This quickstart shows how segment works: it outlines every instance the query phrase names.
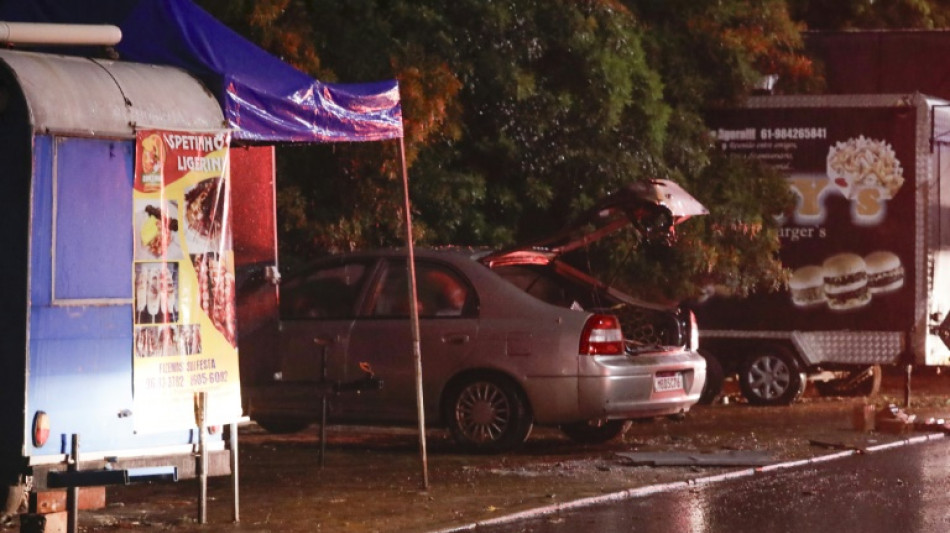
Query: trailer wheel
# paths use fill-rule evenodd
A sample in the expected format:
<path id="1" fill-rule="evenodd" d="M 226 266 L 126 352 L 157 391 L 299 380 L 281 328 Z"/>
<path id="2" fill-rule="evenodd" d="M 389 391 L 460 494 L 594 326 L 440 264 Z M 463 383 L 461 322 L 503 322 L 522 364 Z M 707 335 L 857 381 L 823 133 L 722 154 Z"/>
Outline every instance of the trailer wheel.
<path id="1" fill-rule="evenodd" d="M 806 380 L 805 374 L 799 370 L 799 366 L 795 358 L 784 349 L 772 346 L 759 350 L 744 360 L 740 369 L 740 388 L 744 396 L 751 404 L 767 406 L 780 405 L 788 405 L 800 398 L 804 391 Z"/>
<path id="2" fill-rule="evenodd" d="M 717 357 L 710 353 L 704 350 L 699 350 L 700 355 L 706 360 L 706 380 L 698 403 L 702 405 L 707 405 L 712 404 L 722 391 L 725 377 L 723 368 Z"/>
<path id="3" fill-rule="evenodd" d="M 463 448 L 474 453 L 497 453 L 514 449 L 526 440 L 533 426 L 533 417 L 522 392 L 518 386 L 509 379 L 501 376 L 487 374 L 473 376 L 453 384 L 447 391 L 444 418 L 455 441 Z"/>
<path id="4" fill-rule="evenodd" d="M 837 373 L 834 379 L 827 381 L 815 381 L 816 390 L 822 396 L 842 396 L 846 397 L 871 396 L 878 393 L 881 385 L 882 373 L 880 365 L 874 365 L 865 368 Z"/>

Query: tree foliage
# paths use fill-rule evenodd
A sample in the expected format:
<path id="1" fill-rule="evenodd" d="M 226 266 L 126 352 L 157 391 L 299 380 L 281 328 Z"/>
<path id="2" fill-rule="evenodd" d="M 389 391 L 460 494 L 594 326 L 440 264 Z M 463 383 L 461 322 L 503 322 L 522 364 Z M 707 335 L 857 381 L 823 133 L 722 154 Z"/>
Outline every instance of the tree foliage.
<path id="1" fill-rule="evenodd" d="M 811 65 L 801 54 L 800 26 L 790 18 L 784 1 L 592 0 L 205 0 L 200 2 L 229 25 L 287 61 L 326 81 L 358 82 L 396 77 L 400 81 L 416 240 L 423 243 L 498 247 L 553 233 L 610 192 L 633 180 L 668 178 L 683 184 L 713 212 L 679 226 L 679 244 L 670 250 L 647 247 L 633 233 L 622 234 L 578 257 L 629 289 L 667 299 L 688 298 L 710 282 L 740 293 L 780 284 L 784 274 L 776 258 L 775 218 L 788 204 L 788 189 L 776 173 L 747 161 L 726 158 L 716 153 L 701 116 L 708 106 L 739 103 L 765 74 L 779 75 L 779 90 L 811 90 Z M 304 257 L 352 248 L 398 245 L 402 242 L 402 192 L 398 142 L 280 147 L 278 180 L 281 251 L 288 257 Z"/>
<path id="2" fill-rule="evenodd" d="M 929 29 L 946 28 L 950 23 L 950 1 L 944 0 L 788 0 L 789 10 L 797 19 L 802 21 L 811 29 L 837 30 L 850 29 Z"/>

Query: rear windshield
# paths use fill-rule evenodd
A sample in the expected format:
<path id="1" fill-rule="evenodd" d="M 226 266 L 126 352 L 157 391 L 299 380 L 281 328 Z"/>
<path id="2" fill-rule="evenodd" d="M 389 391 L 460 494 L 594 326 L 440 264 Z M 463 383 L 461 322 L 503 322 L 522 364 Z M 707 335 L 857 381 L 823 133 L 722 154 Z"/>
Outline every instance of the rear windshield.
<path id="1" fill-rule="evenodd" d="M 674 313 L 647 309 L 636 305 L 625 304 L 593 286 L 557 272 L 547 266 L 535 265 L 507 265 L 492 268 L 500 276 L 528 293 L 548 303 L 563 307 L 596 312 L 606 312 L 616 315 L 621 321 L 625 337 L 636 346 L 683 345 L 685 331 Z"/>
<path id="2" fill-rule="evenodd" d="M 562 307 L 588 309 L 608 307 L 614 303 L 601 292 L 593 287 L 564 276 L 559 275 L 551 269 L 543 266 L 533 265 L 507 265 L 492 269 L 503 278 L 535 297 L 548 303 Z"/>

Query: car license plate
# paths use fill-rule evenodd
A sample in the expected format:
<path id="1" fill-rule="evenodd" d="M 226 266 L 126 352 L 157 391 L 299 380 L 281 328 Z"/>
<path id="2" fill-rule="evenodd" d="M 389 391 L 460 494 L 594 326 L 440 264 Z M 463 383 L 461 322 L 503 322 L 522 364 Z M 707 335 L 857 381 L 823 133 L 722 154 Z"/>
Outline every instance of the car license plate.
<path id="1" fill-rule="evenodd" d="M 654 392 L 664 392 L 684 389 L 684 381 L 682 372 L 662 372 L 654 375 Z"/>

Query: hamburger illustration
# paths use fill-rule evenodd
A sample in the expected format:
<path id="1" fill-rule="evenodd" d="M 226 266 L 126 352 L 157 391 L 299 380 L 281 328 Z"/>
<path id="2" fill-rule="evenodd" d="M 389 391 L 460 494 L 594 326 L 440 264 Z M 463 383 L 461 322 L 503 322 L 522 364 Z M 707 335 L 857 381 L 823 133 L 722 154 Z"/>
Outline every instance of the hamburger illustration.
<path id="1" fill-rule="evenodd" d="M 824 279 L 824 290 L 830 310 L 850 310 L 865 306 L 870 302 L 871 293 L 868 287 L 868 277 L 865 260 L 860 256 L 852 253 L 842 253 L 830 257 L 823 262 Z"/>
<path id="2" fill-rule="evenodd" d="M 891 292 L 898 289 L 903 286 L 904 280 L 904 269 L 898 256 L 892 252 L 884 251 L 876 251 L 867 255 L 864 259 L 866 264 L 868 277 L 868 285 L 870 292 L 874 294 Z"/>
<path id="3" fill-rule="evenodd" d="M 789 282 L 789 287 L 791 294 L 791 298 L 794 305 L 801 307 L 810 307 L 816 305 L 825 303 L 826 299 L 824 289 L 824 272 L 821 266 L 810 265 L 796 269 L 793 273 Z"/>

